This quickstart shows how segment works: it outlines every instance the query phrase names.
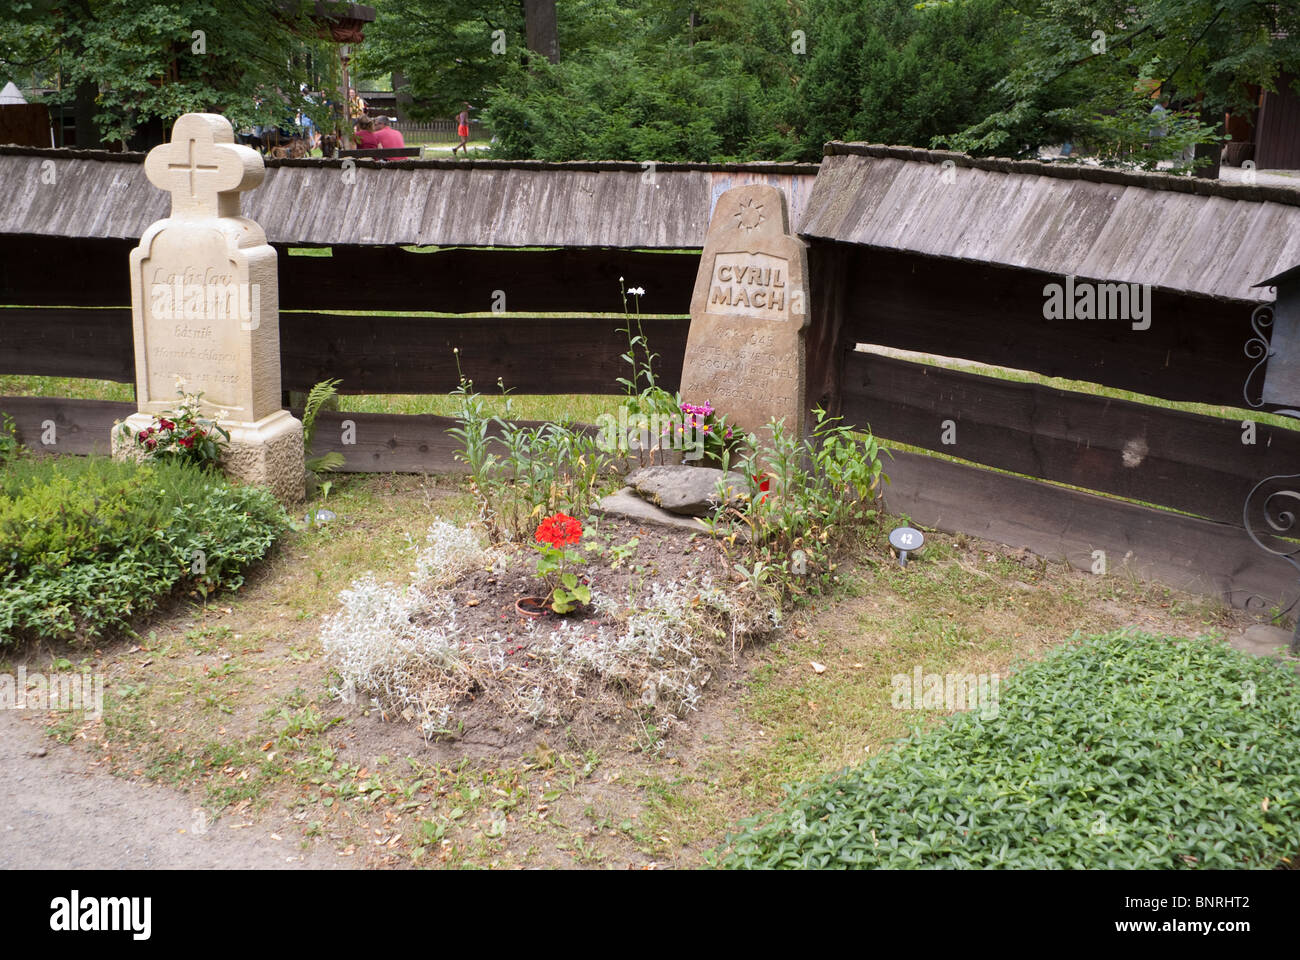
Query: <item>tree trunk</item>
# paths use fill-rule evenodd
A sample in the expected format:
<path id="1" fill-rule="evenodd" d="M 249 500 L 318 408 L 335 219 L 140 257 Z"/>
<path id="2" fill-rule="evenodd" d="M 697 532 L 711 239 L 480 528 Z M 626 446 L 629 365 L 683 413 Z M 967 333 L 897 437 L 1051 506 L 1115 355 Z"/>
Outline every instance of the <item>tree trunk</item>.
<path id="1" fill-rule="evenodd" d="M 410 90 L 409 84 L 405 74 L 400 71 L 394 70 L 391 75 L 391 81 L 396 103 L 395 112 L 398 119 L 404 121 L 408 119 L 413 99 Z"/>
<path id="2" fill-rule="evenodd" d="M 1207 157 L 1212 161 L 1207 166 L 1194 168 L 1194 177 L 1217 180 L 1220 176 L 1220 170 L 1223 147 L 1222 143 L 1210 143 L 1208 144 L 1196 144 L 1194 150 L 1194 157 L 1197 161 Z M 1209 114 L 1202 111 L 1201 122 L 1207 124 L 1214 124 L 1216 133 L 1223 134 L 1223 114 Z"/>
<path id="3" fill-rule="evenodd" d="M 98 95 L 98 85 L 93 81 L 84 81 L 76 86 L 74 104 L 75 132 L 75 146 L 79 149 L 96 149 L 102 146 L 99 130 L 94 121 L 94 115 L 97 109 L 95 101 Z"/>
<path id="4" fill-rule="evenodd" d="M 556 0 L 522 0 L 526 31 L 526 44 L 529 49 L 544 56 L 552 63 L 559 63 L 558 33 L 556 11 Z"/>

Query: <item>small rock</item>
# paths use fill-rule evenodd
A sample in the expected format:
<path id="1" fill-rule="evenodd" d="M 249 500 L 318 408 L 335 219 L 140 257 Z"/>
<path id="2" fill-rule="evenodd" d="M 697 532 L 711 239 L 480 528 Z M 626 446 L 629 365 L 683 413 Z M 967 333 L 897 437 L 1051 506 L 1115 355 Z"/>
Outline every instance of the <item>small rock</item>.
<path id="1" fill-rule="evenodd" d="M 1230 643 L 1234 648 L 1260 656 L 1274 656 L 1280 653 L 1286 655 L 1293 636 L 1292 632 L 1281 628 L 1265 624 L 1256 624 L 1246 629 L 1242 635 L 1232 638 Z"/>
<path id="2" fill-rule="evenodd" d="M 48 752 L 47 748 L 42 746 L 27 752 L 27 756 L 33 758 L 38 758 L 47 756 Z"/>
<path id="3" fill-rule="evenodd" d="M 712 515 L 720 505 L 717 487 L 723 476 L 721 469 L 684 465 L 657 465 L 633 471 L 624 481 L 645 499 L 674 514 L 699 517 Z M 727 488 L 731 495 L 728 503 L 734 505 L 740 503 L 740 495 L 747 491 L 747 482 L 743 475 L 730 471 L 726 476 Z"/>

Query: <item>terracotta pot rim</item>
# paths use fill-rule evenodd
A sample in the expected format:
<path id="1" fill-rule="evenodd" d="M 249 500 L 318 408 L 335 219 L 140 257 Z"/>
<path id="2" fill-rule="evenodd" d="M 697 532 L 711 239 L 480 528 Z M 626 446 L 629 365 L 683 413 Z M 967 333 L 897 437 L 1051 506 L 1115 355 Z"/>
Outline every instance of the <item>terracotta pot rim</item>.
<path id="1" fill-rule="evenodd" d="M 517 611 L 520 615 L 535 618 L 540 618 L 546 614 L 547 610 L 544 604 L 544 598 L 532 596 L 518 598 L 515 605 Z M 531 601 L 531 606 L 525 606 L 525 601 Z"/>

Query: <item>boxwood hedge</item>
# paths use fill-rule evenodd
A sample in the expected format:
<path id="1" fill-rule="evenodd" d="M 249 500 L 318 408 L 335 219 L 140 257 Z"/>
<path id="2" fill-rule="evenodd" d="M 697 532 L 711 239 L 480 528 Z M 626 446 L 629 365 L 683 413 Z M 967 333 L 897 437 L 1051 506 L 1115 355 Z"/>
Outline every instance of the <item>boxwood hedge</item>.
<path id="1" fill-rule="evenodd" d="M 731 868 L 1269 868 L 1295 866 L 1300 842 L 1300 692 L 1292 667 L 1243 653 L 1212 639 L 1163 638 L 1128 631 L 1086 638 L 1077 635 L 1042 662 L 1028 664 L 1003 683 L 996 717 L 963 711 L 929 732 L 918 731 L 864 765 L 793 790 L 776 814 L 744 822 L 713 857 Z"/>
<path id="2" fill-rule="evenodd" d="M 109 630 L 124 628 L 177 589 L 196 590 L 205 596 L 221 588 L 238 587 L 248 565 L 265 554 L 289 520 L 271 493 L 257 488 L 233 487 L 220 476 L 180 462 L 136 463 L 89 457 L 73 458 L 17 459 L 0 468 L 0 645 L 22 639 L 91 639 Z"/>

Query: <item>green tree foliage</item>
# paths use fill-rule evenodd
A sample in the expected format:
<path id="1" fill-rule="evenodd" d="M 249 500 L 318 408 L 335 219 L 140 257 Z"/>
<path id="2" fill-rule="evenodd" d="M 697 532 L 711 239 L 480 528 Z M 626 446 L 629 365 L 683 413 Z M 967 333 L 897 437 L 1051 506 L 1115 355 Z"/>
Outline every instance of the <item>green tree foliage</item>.
<path id="1" fill-rule="evenodd" d="M 415 118 L 450 117 L 459 111 L 461 103 L 468 100 L 478 105 L 484 89 L 498 80 L 511 58 L 517 63 L 525 49 L 523 8 L 518 0 L 376 0 L 376 21 L 367 28 L 366 41 L 356 56 L 357 71 L 370 74 L 399 71 L 406 77 L 413 102 L 411 112 Z"/>
<path id="2" fill-rule="evenodd" d="M 989 89 L 1009 69 L 1014 20 L 1002 0 L 968 0 L 917 9 L 912 3 L 892 0 L 823 0 L 810 6 L 809 62 L 788 107 L 806 159 L 817 159 L 824 141 L 837 139 L 927 146 L 933 138 L 959 129 L 988 114 L 997 104 Z"/>
<path id="3" fill-rule="evenodd" d="M 1037 0 L 1020 6 L 1013 68 L 996 85 L 999 107 L 953 136 L 941 139 L 944 145 L 978 154 L 1031 155 L 1040 145 L 1072 141 L 1111 159 L 1150 167 L 1162 160 L 1179 159 L 1189 145 L 1215 141 L 1224 112 L 1253 112 L 1249 84 L 1275 90 L 1281 72 L 1300 72 L 1300 5 L 1293 3 L 1259 3 L 1252 0 Z M 1153 117 L 1155 102 L 1161 102 L 1170 112 Z"/>
<path id="4" fill-rule="evenodd" d="M 141 125 L 155 118 L 169 120 L 187 111 L 221 112 L 238 126 L 254 123 L 282 124 L 302 108 L 321 124 L 326 120 L 326 108 L 299 95 L 300 85 L 318 86 L 322 73 L 334 71 L 335 46 L 316 37 L 317 27 L 306 16 L 312 7 L 298 0 L 170 0 L 166 3 L 131 0 L 39 0 L 17 3 L 0 27 L 0 76 L 24 83 L 35 73 L 50 82 L 59 77 L 61 90 L 47 99 L 51 104 L 71 103 L 78 90 L 89 87 L 94 122 L 102 141 L 127 141 Z"/>
<path id="5" fill-rule="evenodd" d="M 384 39 L 366 51 L 367 60 L 406 70 L 415 99 L 429 102 L 435 115 L 454 113 L 461 100 L 486 101 L 483 115 L 498 140 L 496 154 L 507 158 L 714 161 L 745 159 L 818 159 L 824 141 L 839 137 L 920 144 L 974 122 L 996 107 L 988 88 L 1010 68 L 1009 12 L 996 0 L 982 0 L 920 11 L 908 0 L 809 0 L 801 5 L 778 0 L 578 0 L 560 5 L 560 63 L 552 66 L 522 52 L 492 55 L 489 30 L 500 25 L 512 38 L 523 28 L 517 3 L 502 0 L 496 6 L 426 0 L 383 0 L 374 34 Z"/>

